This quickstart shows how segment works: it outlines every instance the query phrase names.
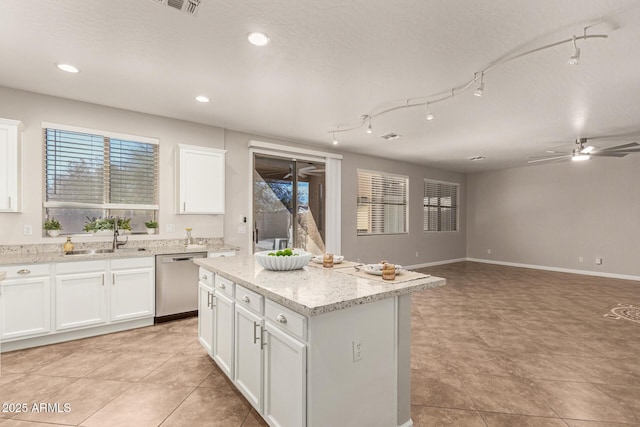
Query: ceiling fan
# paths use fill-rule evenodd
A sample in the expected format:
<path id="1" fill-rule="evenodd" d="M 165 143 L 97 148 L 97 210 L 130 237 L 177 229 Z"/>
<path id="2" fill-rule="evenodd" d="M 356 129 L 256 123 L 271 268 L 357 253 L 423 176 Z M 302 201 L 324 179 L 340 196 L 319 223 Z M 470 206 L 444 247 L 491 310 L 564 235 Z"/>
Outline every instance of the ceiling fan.
<path id="1" fill-rule="evenodd" d="M 631 153 L 640 152 L 640 144 L 636 142 L 629 143 L 606 148 L 598 148 L 593 146 L 587 145 L 587 138 L 580 138 L 575 141 L 576 147 L 569 153 L 547 151 L 551 154 L 545 156 L 529 157 L 528 163 L 553 162 L 568 159 L 575 161 L 579 161 L 588 160 L 592 157 L 624 157 Z"/>
<path id="2" fill-rule="evenodd" d="M 309 163 L 309 166 L 298 168 L 297 171 L 298 177 L 305 178 L 309 175 L 318 176 L 325 172 L 325 168 L 320 168 L 313 164 Z M 292 176 L 293 170 L 290 166 L 290 171 L 281 179 L 286 179 Z"/>

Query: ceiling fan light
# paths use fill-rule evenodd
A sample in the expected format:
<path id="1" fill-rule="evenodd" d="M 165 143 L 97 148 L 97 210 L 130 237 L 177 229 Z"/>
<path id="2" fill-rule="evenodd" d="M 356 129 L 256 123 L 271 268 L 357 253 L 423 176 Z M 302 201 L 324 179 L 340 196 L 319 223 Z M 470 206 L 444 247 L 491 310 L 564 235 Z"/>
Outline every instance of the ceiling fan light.
<path id="1" fill-rule="evenodd" d="M 475 96 L 480 97 L 483 95 L 484 91 L 484 85 L 482 82 L 481 84 L 476 90 L 474 93 Z"/>
<path id="2" fill-rule="evenodd" d="M 366 131 L 367 134 L 372 134 L 373 130 L 372 131 L 371 119 L 369 119 L 369 123 L 367 128 Z"/>
<path id="3" fill-rule="evenodd" d="M 579 152 L 583 154 L 588 154 L 592 153 L 595 149 L 596 148 L 592 146 L 588 146 L 584 148 Z"/>
<path id="4" fill-rule="evenodd" d="M 585 161 L 590 159 L 590 155 L 588 154 L 577 154 L 572 156 L 572 161 Z"/>

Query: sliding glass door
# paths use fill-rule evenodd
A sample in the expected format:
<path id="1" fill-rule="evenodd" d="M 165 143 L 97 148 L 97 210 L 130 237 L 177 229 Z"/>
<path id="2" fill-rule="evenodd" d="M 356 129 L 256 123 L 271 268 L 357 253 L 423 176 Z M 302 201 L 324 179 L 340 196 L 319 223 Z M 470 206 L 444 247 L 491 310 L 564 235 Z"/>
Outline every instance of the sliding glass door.
<path id="1" fill-rule="evenodd" d="M 316 161 L 304 161 L 255 153 L 253 159 L 253 217 L 254 221 L 253 240 L 254 251 L 277 250 L 287 248 L 300 248 L 316 254 L 325 253 L 325 163 Z"/>

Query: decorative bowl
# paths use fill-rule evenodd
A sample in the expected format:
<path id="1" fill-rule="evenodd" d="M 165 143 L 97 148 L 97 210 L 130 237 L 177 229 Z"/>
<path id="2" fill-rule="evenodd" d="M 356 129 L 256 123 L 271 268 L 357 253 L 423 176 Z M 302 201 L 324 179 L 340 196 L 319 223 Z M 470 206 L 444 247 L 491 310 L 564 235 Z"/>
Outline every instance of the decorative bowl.
<path id="1" fill-rule="evenodd" d="M 286 271 L 300 269 L 309 263 L 313 255 L 308 252 L 297 249 L 293 251 L 294 255 L 288 256 L 270 256 L 267 254 L 277 252 L 272 250 L 268 251 L 256 252 L 254 256 L 259 265 L 268 270 L 282 271 Z"/>

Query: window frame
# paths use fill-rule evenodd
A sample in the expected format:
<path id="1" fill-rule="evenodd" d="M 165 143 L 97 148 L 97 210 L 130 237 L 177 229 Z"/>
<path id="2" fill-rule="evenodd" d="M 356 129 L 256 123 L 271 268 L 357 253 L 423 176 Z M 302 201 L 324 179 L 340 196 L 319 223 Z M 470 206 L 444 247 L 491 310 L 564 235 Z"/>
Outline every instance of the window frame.
<path id="1" fill-rule="evenodd" d="M 460 183 L 437 180 L 426 178 L 424 179 L 423 206 L 423 233 L 454 233 L 460 231 L 460 223 L 459 219 L 460 211 Z M 439 211 L 444 208 L 453 210 L 455 213 L 455 229 L 451 230 L 441 230 L 442 222 L 440 218 L 438 221 L 437 230 L 427 229 L 426 227 L 428 222 L 427 213 L 427 184 L 437 184 L 450 186 L 456 188 L 455 193 L 455 203 L 452 202 L 451 206 L 444 205 L 439 202 L 437 205 L 434 205 Z M 440 212 L 437 216 L 441 217 Z"/>
<path id="2" fill-rule="evenodd" d="M 43 175 L 42 179 L 43 185 L 43 221 L 48 219 L 48 209 L 88 209 L 101 210 L 104 218 L 110 217 L 112 211 L 125 210 L 140 210 L 153 211 L 153 221 L 157 221 L 159 210 L 159 197 L 160 181 L 159 176 L 160 160 L 159 139 L 148 137 L 80 127 L 48 122 L 42 122 L 43 165 L 42 163 Z M 78 133 L 101 137 L 104 145 L 107 138 L 110 144 L 111 140 L 148 144 L 157 146 L 155 154 L 155 198 L 156 204 L 142 204 L 110 203 L 108 191 L 104 191 L 102 203 L 64 201 L 47 201 L 47 137 L 46 133 L 48 129 L 52 130 Z M 79 234 L 87 234 L 84 230 L 61 233 L 66 235 Z M 105 158 L 108 152 L 103 159 L 103 165 L 108 168 L 109 161 Z M 106 182 L 102 185 L 107 189 L 111 186 L 111 182 Z M 134 231 L 133 234 L 144 234 L 144 231 Z"/>
<path id="3" fill-rule="evenodd" d="M 400 235 L 409 234 L 409 211 L 410 205 L 409 194 L 409 176 L 386 172 L 376 171 L 365 169 L 357 168 L 356 173 L 357 173 L 356 204 L 356 236 L 393 235 Z M 391 203 L 379 202 L 377 203 L 371 202 L 364 203 L 360 200 L 366 196 L 360 194 L 361 178 L 361 174 L 369 175 L 373 177 L 376 176 L 382 179 L 402 179 L 404 185 L 405 191 L 402 195 L 404 198 L 404 203 Z M 384 216 L 383 217 L 382 227 L 385 227 L 385 222 L 387 218 L 385 210 L 385 206 L 404 206 L 404 231 L 375 231 L 361 232 L 358 226 L 360 213 L 362 207 L 372 207 L 377 205 L 381 210 Z M 371 219 L 371 212 L 369 211 L 367 220 L 369 230 L 374 229 Z M 386 197 L 395 196 L 392 194 L 383 194 L 377 196 L 382 198 Z M 369 188 L 373 191 L 372 187 Z"/>

